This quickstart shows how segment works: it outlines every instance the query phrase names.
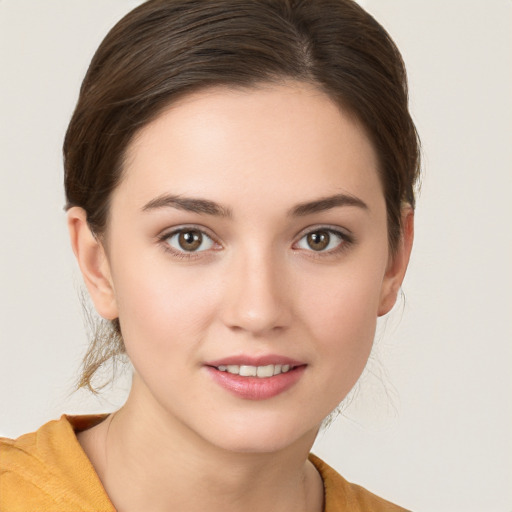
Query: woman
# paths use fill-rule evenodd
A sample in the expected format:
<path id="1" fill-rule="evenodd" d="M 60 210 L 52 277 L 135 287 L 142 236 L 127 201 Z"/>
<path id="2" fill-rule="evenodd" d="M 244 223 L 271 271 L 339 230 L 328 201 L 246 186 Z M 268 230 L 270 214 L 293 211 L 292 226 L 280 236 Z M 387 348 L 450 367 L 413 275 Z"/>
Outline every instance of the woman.
<path id="1" fill-rule="evenodd" d="M 202 0 L 149 0 L 122 19 L 101 44 L 86 75 L 64 144 L 68 225 L 73 249 L 95 308 L 112 326 L 111 336 L 95 340 L 86 358 L 82 385 L 92 387 L 92 376 L 105 360 L 126 353 L 135 370 L 128 402 L 114 414 L 97 417 L 65 417 L 19 439 L 2 441 L 0 508 L 8 510 L 269 510 L 402 510 L 347 481 L 309 452 L 323 420 L 342 401 L 360 376 L 370 353 L 377 318 L 392 309 L 407 267 L 413 236 L 414 186 L 419 168 L 418 141 L 408 110 L 405 71 L 398 51 L 381 26 L 351 0 Z"/>

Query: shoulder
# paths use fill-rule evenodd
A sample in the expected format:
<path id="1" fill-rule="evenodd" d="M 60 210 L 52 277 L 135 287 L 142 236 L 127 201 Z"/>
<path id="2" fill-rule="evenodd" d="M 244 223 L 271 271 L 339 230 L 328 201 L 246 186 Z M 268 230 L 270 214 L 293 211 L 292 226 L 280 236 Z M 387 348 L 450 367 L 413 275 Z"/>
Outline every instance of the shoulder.
<path id="1" fill-rule="evenodd" d="M 324 484 L 325 502 L 324 512 L 339 512 L 343 511 L 358 512 L 407 512 L 405 509 L 379 497 L 360 486 L 347 481 L 332 468 L 319 458 L 312 454 L 309 458 L 321 475 Z"/>
<path id="2" fill-rule="evenodd" d="M 91 421 L 101 421 L 102 416 L 70 417 L 63 415 L 60 420 L 50 421 L 34 432 L 20 436 L 16 439 L 0 438 L 0 510 L 8 510 L 14 512 L 26 512 L 36 510 L 42 512 L 51 510 L 57 512 L 63 510 L 109 512 L 114 510 L 107 497 L 95 472 L 77 440 L 74 429 L 86 428 Z"/>

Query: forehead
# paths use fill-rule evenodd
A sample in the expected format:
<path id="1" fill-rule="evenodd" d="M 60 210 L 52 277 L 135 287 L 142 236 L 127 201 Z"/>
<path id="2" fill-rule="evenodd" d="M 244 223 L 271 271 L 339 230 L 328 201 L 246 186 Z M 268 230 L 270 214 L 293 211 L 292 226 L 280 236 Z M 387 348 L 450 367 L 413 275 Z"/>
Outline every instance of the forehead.
<path id="1" fill-rule="evenodd" d="M 290 204 L 312 197 L 342 192 L 358 195 L 383 197 L 377 171 L 377 160 L 374 148 L 359 123 L 324 93 L 312 85 L 294 82 L 279 84 L 272 84 L 246 89 L 233 89 L 225 87 L 210 88 L 185 97 L 173 104 L 137 134 L 127 150 L 123 179 L 113 197 L 129 195 L 133 202 L 142 204 L 163 193 L 199 195 L 223 202 L 235 201 L 241 196 L 259 194 Z"/>

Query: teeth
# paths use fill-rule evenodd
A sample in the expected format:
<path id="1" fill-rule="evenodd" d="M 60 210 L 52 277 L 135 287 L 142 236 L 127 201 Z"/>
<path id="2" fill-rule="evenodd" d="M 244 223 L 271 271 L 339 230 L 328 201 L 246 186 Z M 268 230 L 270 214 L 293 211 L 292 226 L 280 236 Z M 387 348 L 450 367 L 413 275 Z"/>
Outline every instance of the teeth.
<path id="1" fill-rule="evenodd" d="M 243 365 L 239 367 L 239 375 L 247 377 L 252 376 L 256 376 L 258 367 L 250 366 Z"/>
<path id="2" fill-rule="evenodd" d="M 286 365 L 277 364 L 275 365 L 271 364 L 269 365 L 261 366 L 239 365 L 221 365 L 216 368 L 220 371 L 224 371 L 235 375 L 239 375 L 245 377 L 249 377 L 268 378 L 277 375 L 281 373 L 285 373 L 291 370 L 291 366 L 286 364 Z"/>
<path id="3" fill-rule="evenodd" d="M 257 367 L 257 377 L 263 378 L 264 377 L 270 377 L 274 375 L 274 365 L 268 365 L 266 366 L 261 366 Z"/>

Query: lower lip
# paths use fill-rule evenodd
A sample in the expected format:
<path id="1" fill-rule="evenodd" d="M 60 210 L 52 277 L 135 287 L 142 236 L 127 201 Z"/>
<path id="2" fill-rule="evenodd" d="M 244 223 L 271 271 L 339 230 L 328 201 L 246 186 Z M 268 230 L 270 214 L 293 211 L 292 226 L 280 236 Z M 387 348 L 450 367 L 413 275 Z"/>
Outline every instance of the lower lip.
<path id="1" fill-rule="evenodd" d="M 303 374 L 306 367 L 306 364 L 295 368 L 287 372 L 270 377 L 263 378 L 253 377 L 244 377 L 223 371 L 220 371 L 213 367 L 206 367 L 215 382 L 228 391 L 241 398 L 251 400 L 265 400 L 276 396 L 286 391 L 296 384 Z"/>

